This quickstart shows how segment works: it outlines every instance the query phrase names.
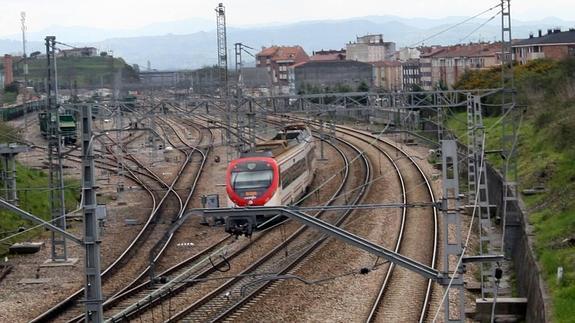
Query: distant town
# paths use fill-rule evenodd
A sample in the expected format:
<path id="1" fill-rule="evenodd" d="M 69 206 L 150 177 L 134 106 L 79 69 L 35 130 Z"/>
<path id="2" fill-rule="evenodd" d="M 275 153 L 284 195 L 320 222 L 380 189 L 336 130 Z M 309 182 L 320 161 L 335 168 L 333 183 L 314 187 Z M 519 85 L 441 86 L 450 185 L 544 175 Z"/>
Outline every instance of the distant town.
<path id="1" fill-rule="evenodd" d="M 324 49 L 309 53 L 300 45 L 276 45 L 262 48 L 255 55 L 255 64 L 236 63 L 235 69 L 230 68 L 230 79 L 237 84 L 247 96 L 285 95 L 337 92 L 388 91 L 411 91 L 453 88 L 465 72 L 492 68 L 501 64 L 501 42 L 466 43 L 447 46 L 423 46 L 396 48 L 396 42 L 384 38 L 383 34 L 367 34 L 350 41 L 339 49 Z M 558 60 L 575 55 L 575 29 L 561 30 L 556 28 L 539 31 L 526 39 L 514 39 L 512 47 L 515 62 L 524 64 L 533 59 L 544 58 Z M 151 69 L 150 64 L 145 69 L 135 64 L 130 66 L 139 77 L 139 82 L 144 86 L 170 88 L 186 88 L 198 93 L 212 91 L 218 84 L 217 67 L 206 67 L 194 70 L 158 71 Z M 23 74 L 24 57 L 4 55 L 0 69 L 0 82 L 6 86 Z M 100 52 L 94 47 L 63 49 L 57 53 L 61 60 L 85 58 L 112 58 L 113 53 Z M 27 58 L 30 62 L 43 61 L 45 54 L 33 51 Z M 105 80 L 111 80 L 115 71 L 106 71 Z M 92 81 L 104 85 L 104 77 Z M 62 71 L 61 75 L 70 75 L 69 71 Z"/>

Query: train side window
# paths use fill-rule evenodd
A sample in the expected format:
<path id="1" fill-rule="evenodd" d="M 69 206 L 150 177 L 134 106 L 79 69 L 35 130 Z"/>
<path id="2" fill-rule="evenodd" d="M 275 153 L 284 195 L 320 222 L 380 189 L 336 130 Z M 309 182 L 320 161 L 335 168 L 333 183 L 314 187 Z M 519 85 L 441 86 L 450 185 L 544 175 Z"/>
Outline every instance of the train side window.
<path id="1" fill-rule="evenodd" d="M 306 170 L 306 159 L 304 158 L 295 163 L 289 168 L 286 170 L 282 176 L 282 188 L 284 188 L 288 186 L 295 180 L 301 176 Z"/>

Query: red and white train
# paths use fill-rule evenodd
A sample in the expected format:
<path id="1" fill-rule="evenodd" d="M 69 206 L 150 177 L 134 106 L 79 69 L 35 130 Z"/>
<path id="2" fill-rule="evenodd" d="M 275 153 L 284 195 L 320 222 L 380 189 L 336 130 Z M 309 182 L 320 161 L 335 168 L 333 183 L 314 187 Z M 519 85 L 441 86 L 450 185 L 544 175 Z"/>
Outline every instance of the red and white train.
<path id="1" fill-rule="evenodd" d="M 315 172 L 315 146 L 309 129 L 303 124 L 292 124 L 286 126 L 271 140 L 256 145 L 255 152 L 243 154 L 240 158 L 230 162 L 226 175 L 226 187 L 229 207 L 262 206 L 272 206 L 289 205 L 298 201 L 305 193 L 312 182 Z M 226 231 L 236 233 L 241 227 L 245 234 L 244 226 L 249 225 L 254 226 L 253 219 L 249 220 L 241 218 L 227 218 L 226 223 Z M 258 216 L 255 221 L 259 224 L 267 220 L 264 216 Z"/>

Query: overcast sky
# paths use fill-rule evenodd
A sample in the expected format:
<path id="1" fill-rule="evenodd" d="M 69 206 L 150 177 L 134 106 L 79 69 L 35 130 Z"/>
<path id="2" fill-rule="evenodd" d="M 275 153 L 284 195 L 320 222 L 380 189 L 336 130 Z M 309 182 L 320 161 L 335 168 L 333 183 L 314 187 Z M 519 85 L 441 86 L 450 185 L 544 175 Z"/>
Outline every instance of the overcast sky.
<path id="1" fill-rule="evenodd" d="M 198 0 L 98 0 L 94 1 L 76 0 L 0 0 L 0 35 L 20 33 L 20 11 L 26 11 L 28 31 L 38 31 L 51 25 L 96 27 L 114 29 L 135 28 L 157 22 L 180 20 L 195 17 L 215 20 L 214 9 L 220 1 Z M 258 24 L 295 22 L 305 20 L 346 18 L 370 15 L 396 15 L 404 17 L 420 17 L 439 18 L 447 16 L 472 16 L 498 3 L 498 0 L 469 1 L 465 0 L 352 0 L 228 0 L 223 3 L 227 11 L 228 25 L 235 26 Z M 522 20 L 537 20 L 551 16 L 575 22 L 575 0 L 515 0 L 511 2 L 512 18 Z"/>

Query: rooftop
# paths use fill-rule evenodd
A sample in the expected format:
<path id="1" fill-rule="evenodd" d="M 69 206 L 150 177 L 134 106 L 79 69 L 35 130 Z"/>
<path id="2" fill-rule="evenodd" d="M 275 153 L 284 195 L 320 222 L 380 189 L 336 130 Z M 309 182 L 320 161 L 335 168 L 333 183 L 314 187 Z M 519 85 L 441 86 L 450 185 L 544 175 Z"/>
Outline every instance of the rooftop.
<path id="1" fill-rule="evenodd" d="M 478 57 L 493 56 L 497 54 L 495 53 L 501 52 L 501 43 L 471 43 L 469 44 L 461 44 L 450 46 L 435 48 L 421 55 L 422 58 L 431 57 L 449 58 L 454 57 Z"/>
<path id="2" fill-rule="evenodd" d="M 324 65 L 349 65 L 347 66 L 356 65 L 356 66 L 363 65 L 371 65 L 368 63 L 351 60 L 308 60 L 310 61 L 303 62 L 293 65 L 294 68 L 300 67 L 306 65 L 304 66 L 310 67 Z"/>
<path id="3" fill-rule="evenodd" d="M 340 50 L 324 50 L 313 52 L 313 54 L 310 58 L 311 61 L 332 61 L 345 60 L 346 56 L 346 52 L 345 48 Z"/>
<path id="4" fill-rule="evenodd" d="M 551 29 L 547 30 L 547 34 L 539 36 L 529 37 L 531 38 L 516 41 L 513 45 L 513 47 L 529 46 L 534 45 L 557 44 L 575 44 L 575 28 L 572 28 L 567 31 L 563 31 L 563 32 L 559 29 Z"/>
<path id="5" fill-rule="evenodd" d="M 294 46 L 274 46 L 266 48 L 263 48 L 261 52 L 256 55 L 259 56 L 271 56 L 274 60 L 278 61 L 287 60 L 298 60 L 302 58 L 308 58 L 307 54 L 301 46 L 298 45 Z"/>

